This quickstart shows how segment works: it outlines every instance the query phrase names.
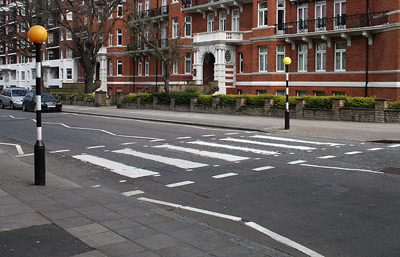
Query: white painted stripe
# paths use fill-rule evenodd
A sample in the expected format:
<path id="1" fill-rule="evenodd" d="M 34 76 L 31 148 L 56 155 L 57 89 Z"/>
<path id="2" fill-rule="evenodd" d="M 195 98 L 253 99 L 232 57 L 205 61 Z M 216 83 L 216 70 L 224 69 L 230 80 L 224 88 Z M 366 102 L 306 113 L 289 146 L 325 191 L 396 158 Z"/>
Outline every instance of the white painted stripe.
<path id="1" fill-rule="evenodd" d="M 64 150 L 59 150 L 51 151 L 48 153 L 57 153 L 68 152 L 71 150 L 66 150 L 68 149 Z"/>
<path id="2" fill-rule="evenodd" d="M 367 151 L 374 151 L 381 150 L 384 148 L 369 148 L 371 149 L 367 149 Z"/>
<path id="3" fill-rule="evenodd" d="M 225 135 L 236 135 L 240 133 L 233 132 L 231 133 L 225 133 Z"/>
<path id="4" fill-rule="evenodd" d="M 302 166 L 313 167 L 317 168 L 332 169 L 340 170 L 355 171 L 367 172 L 374 173 L 383 174 L 383 172 L 375 171 L 371 170 L 359 169 L 349 168 L 335 167 L 323 166 L 308 164 L 299 164 Z"/>
<path id="5" fill-rule="evenodd" d="M 121 145 L 130 145 L 138 143 L 136 142 L 128 142 L 124 143 L 119 144 Z"/>
<path id="6" fill-rule="evenodd" d="M 337 157 L 332 155 L 329 155 L 325 156 L 318 157 L 316 158 L 323 159 L 328 159 L 335 158 Z"/>
<path id="7" fill-rule="evenodd" d="M 156 139 L 154 140 L 149 141 L 151 142 L 158 142 L 165 141 L 165 139 Z"/>
<path id="8" fill-rule="evenodd" d="M 24 153 L 21 146 L 18 144 L 4 143 L 0 143 L 2 145 L 4 145 L 15 146 L 17 151 L 19 155 L 23 155 Z"/>
<path id="9" fill-rule="evenodd" d="M 211 158 L 220 159 L 231 162 L 240 161 L 249 159 L 250 158 L 221 153 L 215 152 L 205 151 L 189 148 L 180 147 L 167 144 L 163 144 L 165 145 L 153 146 L 155 148 L 160 148 L 174 150 L 189 153 Z"/>
<path id="10" fill-rule="evenodd" d="M 234 221 L 240 221 L 243 219 L 240 217 L 233 216 L 231 215 L 223 214 L 211 211 L 204 210 L 192 207 L 186 206 L 182 206 L 181 209 L 190 211 L 204 214 L 208 215 L 222 218 Z"/>
<path id="11" fill-rule="evenodd" d="M 236 173 L 232 173 L 232 172 L 230 173 L 226 173 L 218 175 L 212 176 L 214 178 L 219 179 L 228 177 L 233 176 L 239 175 Z"/>
<path id="12" fill-rule="evenodd" d="M 304 163 L 307 161 L 301 160 L 297 160 L 295 161 L 289 162 L 287 163 L 293 165 L 298 164 Z"/>
<path id="13" fill-rule="evenodd" d="M 170 188 L 171 188 L 183 186 L 195 183 L 192 181 L 181 181 L 183 182 L 179 182 L 171 184 L 165 185 Z"/>
<path id="14" fill-rule="evenodd" d="M 144 192 L 140 190 L 133 190 L 135 191 L 130 191 L 122 193 L 122 195 L 130 197 L 129 196 L 139 195 L 137 194 L 143 194 Z"/>
<path id="15" fill-rule="evenodd" d="M 109 169 L 113 172 L 118 174 L 132 178 L 137 178 L 147 176 L 159 175 L 159 173 L 148 170 L 138 168 L 130 166 L 128 166 L 124 164 L 116 162 L 106 159 L 90 155 L 84 154 L 80 155 L 77 155 L 73 156 L 74 158 L 100 166 Z"/>
<path id="16" fill-rule="evenodd" d="M 351 152 L 347 152 L 343 154 L 349 155 L 353 155 L 363 153 L 360 151 L 353 151 Z"/>
<path id="17" fill-rule="evenodd" d="M 100 185 L 95 185 L 91 186 L 93 188 L 97 188 L 102 186 Z"/>
<path id="18" fill-rule="evenodd" d="M 245 222 L 245 225 L 258 231 L 270 237 L 274 240 L 280 242 L 312 257 L 323 257 L 323 256 L 289 239 L 267 229 L 253 222 Z M 138 200 L 142 201 L 171 207 L 175 208 L 194 212 L 212 216 L 230 220 L 238 222 L 242 222 L 243 220 L 241 217 L 210 211 L 193 207 L 180 205 L 180 204 L 173 203 L 142 197 L 138 198 Z"/>
<path id="19" fill-rule="evenodd" d="M 272 166 L 265 166 L 263 167 L 255 168 L 252 170 L 257 171 L 261 171 L 275 168 Z"/>
<path id="20" fill-rule="evenodd" d="M 177 137 L 178 140 L 185 139 L 191 139 L 193 137 Z"/>
<path id="21" fill-rule="evenodd" d="M 37 140 L 40 141 L 42 140 L 42 127 L 37 127 Z"/>
<path id="22" fill-rule="evenodd" d="M 32 156 L 35 154 L 33 153 L 29 154 L 25 154 L 15 156 L 17 157 L 25 157 Z"/>
<path id="23" fill-rule="evenodd" d="M 322 145 L 335 146 L 340 146 L 345 144 L 332 143 L 326 142 L 309 141 L 287 138 L 270 136 L 257 135 L 253 135 L 255 136 L 249 136 L 252 138 L 266 139 L 273 140 L 289 142 L 303 143 L 308 144 Z"/>
<path id="24" fill-rule="evenodd" d="M 208 164 L 199 163 L 175 158 L 170 158 L 158 155 L 156 155 L 145 153 L 140 152 L 130 149 L 126 149 L 111 151 L 115 153 L 120 153 L 128 155 L 146 159 L 166 164 L 184 169 L 197 168 L 208 166 Z"/>
<path id="25" fill-rule="evenodd" d="M 86 149 L 92 149 L 103 148 L 106 146 L 102 145 L 98 145 L 100 146 L 96 146 L 86 147 Z"/>
<path id="26" fill-rule="evenodd" d="M 200 137 L 215 137 L 217 135 L 211 134 L 209 135 L 203 135 Z"/>
<path id="27" fill-rule="evenodd" d="M 227 145 L 215 143 L 210 143 L 202 141 L 194 141 L 192 142 L 187 142 L 190 144 L 202 145 L 207 146 L 213 147 L 222 148 L 233 150 L 237 150 L 246 152 L 250 152 L 258 154 L 269 155 L 278 155 L 281 153 L 273 151 L 268 151 L 250 148 L 233 146 L 231 145 Z"/>
<path id="28" fill-rule="evenodd" d="M 295 242 L 270 230 L 267 229 L 254 222 L 245 222 L 245 225 L 250 227 L 270 237 L 276 241 L 277 241 L 293 248 L 309 256 L 314 257 L 322 257 L 324 256 L 314 251 Z"/>
<path id="29" fill-rule="evenodd" d="M 389 146 L 387 147 L 394 148 L 400 147 L 400 144 L 396 144 L 392 145 Z"/>
<path id="30" fill-rule="evenodd" d="M 317 148 L 303 146 L 299 146 L 282 144 L 269 143 L 256 141 L 240 139 L 230 138 L 224 138 L 219 140 L 224 141 L 226 141 L 242 143 L 254 144 L 259 145 L 277 147 L 289 149 L 304 150 L 314 150 Z"/>
<path id="31" fill-rule="evenodd" d="M 122 183 L 126 183 L 128 181 L 126 180 L 121 180 L 118 182 Z"/>

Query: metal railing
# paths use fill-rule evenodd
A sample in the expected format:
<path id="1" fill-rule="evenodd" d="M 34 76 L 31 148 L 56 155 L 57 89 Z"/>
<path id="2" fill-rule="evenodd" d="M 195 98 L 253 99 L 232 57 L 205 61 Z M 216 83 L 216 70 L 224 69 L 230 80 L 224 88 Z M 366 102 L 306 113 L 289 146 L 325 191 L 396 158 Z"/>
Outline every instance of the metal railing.
<path id="1" fill-rule="evenodd" d="M 147 44 L 143 41 L 139 42 L 130 44 L 127 45 L 127 51 L 142 51 L 151 50 Z M 155 40 L 148 42 L 154 45 L 156 45 L 161 48 L 168 47 L 169 45 L 169 40 L 167 39 L 162 39 L 158 40 Z"/>
<path id="2" fill-rule="evenodd" d="M 351 15 L 339 15 L 335 17 L 327 17 L 309 20 L 300 20 L 296 22 L 292 22 L 277 24 L 275 24 L 275 34 L 292 34 L 313 32 L 324 31 L 329 31 L 343 29 L 357 28 L 375 26 L 385 24 L 389 21 L 386 14 L 388 12 L 372 12 L 367 14 L 367 13 Z"/>
<path id="3" fill-rule="evenodd" d="M 195 6 L 208 4 L 211 3 L 218 2 L 215 0 L 183 0 L 182 4 L 182 8 L 187 8 Z"/>
<path id="4" fill-rule="evenodd" d="M 160 7 L 142 11 L 135 12 L 135 13 L 131 15 L 131 18 L 134 19 L 142 18 L 143 19 L 148 18 L 152 18 L 160 16 L 164 16 L 169 15 L 169 7 L 167 4 L 166 6 L 162 6 Z"/>

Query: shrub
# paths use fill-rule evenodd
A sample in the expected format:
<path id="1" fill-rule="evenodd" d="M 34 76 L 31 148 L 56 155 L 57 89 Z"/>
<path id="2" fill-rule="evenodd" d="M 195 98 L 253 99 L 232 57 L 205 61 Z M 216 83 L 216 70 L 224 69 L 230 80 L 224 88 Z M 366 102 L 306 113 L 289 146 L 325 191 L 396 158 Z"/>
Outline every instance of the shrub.
<path id="1" fill-rule="evenodd" d="M 125 101 L 132 102 L 136 102 L 137 100 L 137 95 L 131 94 L 133 95 L 129 95 L 125 96 L 124 102 Z"/>
<path id="2" fill-rule="evenodd" d="M 86 94 L 86 99 L 90 101 L 94 101 L 95 99 L 95 94 Z"/>
<path id="3" fill-rule="evenodd" d="M 236 98 L 240 95 L 219 95 L 220 97 L 220 103 L 224 105 L 236 105 Z"/>
<path id="4" fill-rule="evenodd" d="M 286 106 L 286 97 L 284 96 L 276 96 L 274 106 L 276 107 L 285 108 Z M 293 96 L 291 97 L 289 97 L 289 107 L 295 107 L 296 105 L 296 98 L 298 97 Z"/>
<path id="5" fill-rule="evenodd" d="M 141 93 L 136 96 L 141 96 L 141 100 L 142 102 L 151 103 L 153 100 L 153 95 L 148 93 Z"/>
<path id="6" fill-rule="evenodd" d="M 276 98 L 276 96 L 274 95 L 268 95 L 264 94 L 266 95 L 244 95 L 247 99 L 247 105 L 260 106 L 264 106 L 265 98 Z"/>
<path id="7" fill-rule="evenodd" d="M 163 93 L 152 93 L 153 98 L 154 97 L 157 97 L 159 102 L 159 103 L 164 104 L 170 104 L 170 100 L 171 98 L 166 93 L 162 92 Z"/>
<path id="8" fill-rule="evenodd" d="M 332 96 L 306 96 L 305 99 L 307 99 L 306 105 L 305 106 L 309 108 L 326 109 L 332 109 Z"/>
<path id="9" fill-rule="evenodd" d="M 198 89 L 197 87 L 193 86 L 189 87 L 187 87 L 185 91 L 187 93 L 197 93 Z"/>
<path id="10" fill-rule="evenodd" d="M 185 105 L 183 104 L 189 105 L 190 103 L 190 98 L 198 97 L 200 95 L 197 93 L 170 93 L 170 98 L 175 98 L 175 103 L 178 105 Z"/>
<path id="11" fill-rule="evenodd" d="M 198 96 L 199 100 L 199 104 L 208 105 L 212 105 L 212 96 L 210 95 L 200 95 Z"/>
<path id="12" fill-rule="evenodd" d="M 371 97 L 346 97 L 346 102 L 345 106 L 347 107 L 354 108 L 375 108 L 375 98 Z"/>
<path id="13" fill-rule="evenodd" d="M 396 102 L 389 102 L 389 106 L 387 106 L 391 109 L 400 109 L 400 101 Z"/>

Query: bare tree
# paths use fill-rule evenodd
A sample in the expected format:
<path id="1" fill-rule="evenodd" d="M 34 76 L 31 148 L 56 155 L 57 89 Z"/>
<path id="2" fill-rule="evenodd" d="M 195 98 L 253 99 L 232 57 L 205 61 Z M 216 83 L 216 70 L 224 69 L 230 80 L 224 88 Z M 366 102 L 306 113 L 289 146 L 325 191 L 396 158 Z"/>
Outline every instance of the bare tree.
<path id="1" fill-rule="evenodd" d="M 92 85 L 96 66 L 98 52 L 102 48 L 114 26 L 119 18 L 110 18 L 117 9 L 118 5 L 122 3 L 122 0 L 77 0 L 68 0 L 60 1 L 54 0 L 56 8 L 55 9 L 60 11 L 58 17 L 60 17 L 59 22 L 61 29 L 65 29 L 72 37 L 72 40 L 67 42 L 66 46 L 72 50 L 74 56 L 78 58 L 79 63 L 84 71 L 85 89 L 85 93 L 89 93 L 93 91 Z"/>
<path id="2" fill-rule="evenodd" d="M 184 30 L 184 26 L 179 30 L 177 26 L 173 32 L 172 38 L 168 39 L 167 20 L 162 19 L 165 17 L 168 19 L 168 6 L 163 6 L 158 8 L 145 11 L 137 10 L 136 5 L 135 6 L 136 12 L 129 16 L 128 21 L 128 25 L 132 33 L 134 41 L 129 49 L 132 56 L 135 56 L 143 54 L 149 55 L 155 59 L 161 61 L 163 68 L 162 78 L 164 82 L 164 89 L 167 94 L 170 92 L 169 87 L 171 70 L 174 63 L 182 59 L 181 54 L 184 43 L 181 37 Z"/>

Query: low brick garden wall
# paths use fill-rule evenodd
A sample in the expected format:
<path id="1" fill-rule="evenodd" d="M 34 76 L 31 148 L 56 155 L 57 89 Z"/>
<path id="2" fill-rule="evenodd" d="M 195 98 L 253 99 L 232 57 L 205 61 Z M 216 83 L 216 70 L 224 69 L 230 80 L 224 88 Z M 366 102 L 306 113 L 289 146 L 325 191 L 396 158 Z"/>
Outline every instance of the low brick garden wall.
<path id="1" fill-rule="evenodd" d="M 243 115 L 273 117 L 284 117 L 285 113 L 285 108 L 274 107 L 274 98 L 266 98 L 263 106 L 250 106 L 245 104 L 247 98 L 239 96 L 236 100 L 236 105 L 224 105 L 220 104 L 220 97 L 217 96 L 213 97 L 212 104 L 208 105 L 198 104 L 198 98 L 192 98 L 189 105 L 175 105 L 175 99 L 171 99 L 170 105 L 164 104 L 160 104 L 157 98 L 153 97 L 153 103 L 143 103 L 139 95 L 136 102 L 128 102 L 124 101 L 126 94 L 120 92 L 117 96 L 117 104 L 118 108 L 144 109 L 163 110 L 186 112 L 206 113 L 236 115 Z M 317 109 L 305 107 L 307 99 L 296 99 L 296 108 L 290 108 L 290 117 L 298 119 L 319 120 L 349 121 L 362 122 L 393 123 L 400 123 L 400 110 L 396 109 L 388 109 L 389 100 L 385 99 L 375 99 L 375 109 L 349 108 L 345 106 L 345 98 L 334 98 L 332 101 L 332 109 Z"/>

